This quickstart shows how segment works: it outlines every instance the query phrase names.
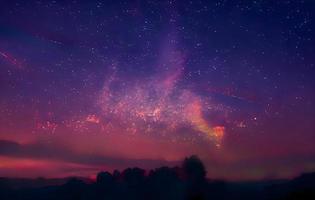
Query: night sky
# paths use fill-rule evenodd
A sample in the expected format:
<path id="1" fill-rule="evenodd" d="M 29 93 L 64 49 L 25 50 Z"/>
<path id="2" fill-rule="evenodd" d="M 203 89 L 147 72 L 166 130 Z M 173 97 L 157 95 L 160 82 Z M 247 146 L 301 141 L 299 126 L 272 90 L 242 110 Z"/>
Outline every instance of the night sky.
<path id="1" fill-rule="evenodd" d="M 123 169 L 136 166 L 149 169 L 164 165 L 177 166 L 183 158 L 194 154 L 199 156 L 206 165 L 209 177 L 236 180 L 276 178 L 289 178 L 315 169 L 315 0 L 267 0 L 235 1 L 221 0 L 119 1 L 50 1 L 0 0 L 0 176 L 17 177 L 51 177 L 80 176 L 91 177 L 101 170 Z"/>

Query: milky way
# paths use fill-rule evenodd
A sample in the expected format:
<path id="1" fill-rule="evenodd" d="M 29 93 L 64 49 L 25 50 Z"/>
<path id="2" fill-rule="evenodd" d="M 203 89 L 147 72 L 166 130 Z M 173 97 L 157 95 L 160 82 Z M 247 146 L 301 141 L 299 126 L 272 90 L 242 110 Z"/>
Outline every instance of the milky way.
<path id="1" fill-rule="evenodd" d="M 102 110 L 102 114 L 105 118 L 109 119 L 112 127 L 121 126 L 126 128 L 126 131 L 135 133 L 138 132 L 144 133 L 155 132 L 170 134 L 176 132 L 176 128 L 186 124 L 188 124 L 198 131 L 203 133 L 204 137 L 214 141 L 217 146 L 220 146 L 221 141 L 223 134 L 224 127 L 211 127 L 203 115 L 203 111 L 207 109 L 203 98 L 184 88 L 179 88 L 177 84 L 180 80 L 184 66 L 184 59 L 179 52 L 171 51 L 167 63 L 164 67 L 169 68 L 169 71 L 162 75 L 158 74 L 151 77 L 148 77 L 146 81 L 129 80 L 129 82 L 125 82 L 115 75 L 111 75 L 105 83 L 99 99 L 99 105 Z"/>
<path id="2" fill-rule="evenodd" d="M 58 124 L 50 121 L 42 122 L 37 123 L 36 130 L 55 133 L 57 129 L 67 127 L 76 132 L 88 132 L 90 128 L 96 125 L 96 131 L 103 133 L 110 133 L 115 132 L 127 134 L 156 134 L 160 135 L 171 134 L 176 134 L 180 128 L 187 127 L 196 131 L 194 132 L 220 148 L 224 133 L 224 126 L 213 124 L 203 116 L 206 114 L 211 115 L 211 111 L 218 110 L 218 105 L 212 102 L 207 98 L 199 96 L 189 89 L 179 85 L 182 78 L 185 67 L 185 56 L 174 48 L 169 40 L 167 46 L 162 48 L 162 52 L 167 51 L 167 56 L 161 56 L 158 62 L 163 66 L 156 66 L 156 72 L 142 80 L 130 77 L 126 80 L 118 75 L 118 68 L 117 64 L 112 64 L 108 70 L 108 75 L 103 86 L 96 96 L 95 102 L 91 102 L 91 106 L 96 106 L 101 112 L 90 113 L 85 116 L 75 116 Z"/>

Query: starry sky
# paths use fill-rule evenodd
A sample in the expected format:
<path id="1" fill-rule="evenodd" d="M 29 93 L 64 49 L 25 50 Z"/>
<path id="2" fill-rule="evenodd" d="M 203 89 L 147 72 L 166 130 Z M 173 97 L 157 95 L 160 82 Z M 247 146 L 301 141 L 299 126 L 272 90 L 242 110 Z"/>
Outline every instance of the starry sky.
<path id="1" fill-rule="evenodd" d="M 193 1 L 179 0 L 159 1 L 147 0 L 113 1 L 47 1 L 1 0 L 0 12 L 0 176 L 17 177 L 51 177 L 80 176 L 91 177 L 101 170 L 113 170 L 136 166 L 149 169 L 165 165 L 170 166 L 178 165 L 185 156 L 198 155 L 206 165 L 209 177 L 231 180 L 256 180 L 272 178 L 289 178 L 303 172 L 315 171 L 315 2 L 311 0 L 259 0 L 231 1 L 225 0 Z"/>

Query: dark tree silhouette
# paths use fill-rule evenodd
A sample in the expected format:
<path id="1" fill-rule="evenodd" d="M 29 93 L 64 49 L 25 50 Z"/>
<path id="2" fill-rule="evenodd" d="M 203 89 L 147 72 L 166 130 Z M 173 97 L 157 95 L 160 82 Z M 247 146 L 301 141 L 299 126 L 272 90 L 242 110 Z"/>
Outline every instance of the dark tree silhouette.
<path id="1" fill-rule="evenodd" d="M 97 176 L 97 184 L 107 186 L 113 184 L 114 179 L 112 175 L 108 172 L 99 172 Z"/>
<path id="2" fill-rule="evenodd" d="M 197 156 L 194 155 L 184 159 L 183 165 L 182 165 L 185 176 L 186 181 L 186 190 L 188 199 L 206 199 L 206 192 L 207 188 L 206 181 L 206 171 L 204 166 L 202 162 Z"/>
<path id="3" fill-rule="evenodd" d="M 178 174 L 175 168 L 163 167 L 150 171 L 148 179 L 148 183 L 149 193 L 154 194 L 152 198 L 155 199 L 170 199 L 174 200 L 179 199 L 183 199 L 183 185 L 179 178 Z"/>
<path id="4" fill-rule="evenodd" d="M 185 159 L 182 166 L 187 180 L 192 182 L 196 182 L 205 181 L 206 173 L 205 167 L 202 162 L 197 156 L 193 155 Z"/>
<path id="5" fill-rule="evenodd" d="M 115 181 L 119 181 L 121 177 L 121 173 L 117 170 L 114 170 L 113 175 L 113 177 Z"/>
<path id="6" fill-rule="evenodd" d="M 135 186 L 140 184 L 143 183 L 143 182 L 145 178 L 145 170 L 138 168 L 127 168 L 127 169 L 123 171 L 122 175 L 123 179 L 127 184 L 131 186 Z"/>

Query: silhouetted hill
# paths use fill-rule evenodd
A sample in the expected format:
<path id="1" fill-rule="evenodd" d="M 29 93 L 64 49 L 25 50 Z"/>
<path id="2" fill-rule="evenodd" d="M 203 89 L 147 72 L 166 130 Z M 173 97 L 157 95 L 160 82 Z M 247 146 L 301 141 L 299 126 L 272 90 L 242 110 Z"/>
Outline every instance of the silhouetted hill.
<path id="1" fill-rule="evenodd" d="M 96 181 L 92 182 L 87 179 L 81 178 L 47 179 L 42 178 L 34 179 L 20 179 L 0 178 L 0 200 L 15 200 L 19 199 L 28 200 L 51 200 L 56 199 L 60 200 L 73 199 L 86 199 L 90 200 L 99 199 L 108 199 L 123 200 L 127 199 L 136 200 L 146 199 L 155 200 L 165 200 L 212 199 L 220 199 L 224 200 L 228 199 L 239 200 L 253 199 L 258 200 L 280 200 L 284 199 L 315 200 L 315 173 L 308 173 L 291 180 L 278 180 L 247 182 L 229 182 L 217 180 L 206 180 L 206 171 L 202 162 L 195 155 L 184 160 L 182 166 L 173 168 L 163 167 L 152 170 L 146 174 L 144 170 L 139 168 L 130 168 L 126 169 L 121 172 L 115 170 L 113 174 L 106 172 L 102 172 L 98 173 Z"/>

